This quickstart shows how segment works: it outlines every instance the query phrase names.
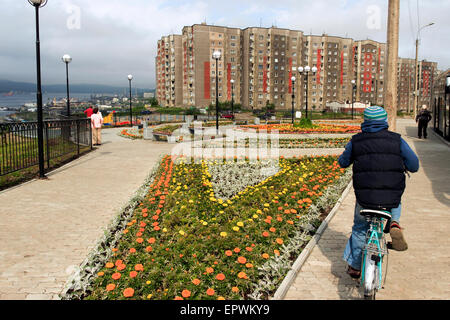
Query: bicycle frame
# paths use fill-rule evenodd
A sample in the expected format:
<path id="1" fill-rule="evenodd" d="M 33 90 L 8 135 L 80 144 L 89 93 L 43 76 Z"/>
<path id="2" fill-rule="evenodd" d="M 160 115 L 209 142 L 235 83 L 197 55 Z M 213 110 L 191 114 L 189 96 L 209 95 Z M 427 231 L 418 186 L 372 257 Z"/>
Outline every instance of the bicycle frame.
<path id="1" fill-rule="evenodd" d="M 388 252 L 384 235 L 384 221 L 387 219 L 376 217 L 368 217 L 366 218 L 370 225 L 370 226 L 366 236 L 366 242 L 364 247 L 362 256 L 363 260 L 362 270 L 365 270 L 366 262 L 366 258 L 369 254 L 373 260 L 374 254 L 377 258 L 376 264 L 378 271 L 378 279 L 376 287 L 373 289 L 378 290 L 382 287 L 382 265 L 383 257 L 388 254 Z M 361 285 L 364 286 L 365 276 L 365 272 L 361 272 Z"/>

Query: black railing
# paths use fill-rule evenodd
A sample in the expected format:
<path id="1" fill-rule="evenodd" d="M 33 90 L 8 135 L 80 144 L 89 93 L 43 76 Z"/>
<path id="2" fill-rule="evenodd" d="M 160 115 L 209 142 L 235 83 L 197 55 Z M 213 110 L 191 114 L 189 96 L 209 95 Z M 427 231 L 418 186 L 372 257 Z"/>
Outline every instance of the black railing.
<path id="1" fill-rule="evenodd" d="M 47 170 L 53 167 L 59 163 L 67 161 L 72 156 L 78 156 L 88 149 L 92 149 L 92 137 L 90 119 L 75 119 L 71 120 L 48 120 L 44 121 L 44 161 Z M 21 123 L 0 123 L 0 176 L 8 174 L 35 166 L 39 164 L 38 151 L 38 126 L 37 122 L 23 122 Z"/>

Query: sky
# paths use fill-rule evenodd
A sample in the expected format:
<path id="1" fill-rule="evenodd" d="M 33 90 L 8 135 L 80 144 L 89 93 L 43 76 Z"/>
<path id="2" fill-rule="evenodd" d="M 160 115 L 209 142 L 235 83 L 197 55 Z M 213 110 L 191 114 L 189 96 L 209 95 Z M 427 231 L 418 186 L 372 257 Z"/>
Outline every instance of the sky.
<path id="1" fill-rule="evenodd" d="M 73 60 L 69 66 L 70 82 L 122 86 L 128 86 L 127 74 L 133 74 L 135 87 L 155 88 L 155 61 L 157 42 L 164 35 L 181 33 L 183 27 L 205 22 L 209 24 L 241 28 L 274 26 L 302 31 L 306 34 L 320 35 L 324 33 L 335 36 L 348 37 L 356 40 L 371 39 L 386 43 L 388 0 L 228 0 L 224 1 L 208 0 L 48 0 L 47 5 L 40 9 L 40 22 L 42 77 L 43 84 L 65 84 L 65 68 L 61 58 L 64 54 L 70 54 Z M 443 70 L 450 68 L 450 20 L 448 16 L 450 9 L 450 0 L 400 0 L 400 24 L 399 57 L 414 58 L 418 26 L 423 26 L 431 22 L 436 24 L 423 29 L 420 34 L 419 59 L 438 62 L 438 69 Z M 35 82 L 36 75 L 35 44 L 35 23 L 34 10 L 27 0 L 2 0 L 0 15 L 0 79 L 16 81 Z"/>

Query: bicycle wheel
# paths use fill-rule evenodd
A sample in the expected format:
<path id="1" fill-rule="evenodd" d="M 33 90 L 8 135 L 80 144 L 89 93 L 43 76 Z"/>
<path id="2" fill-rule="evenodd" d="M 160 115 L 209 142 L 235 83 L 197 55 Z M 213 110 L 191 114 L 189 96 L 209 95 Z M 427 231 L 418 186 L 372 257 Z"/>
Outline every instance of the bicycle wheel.
<path id="1" fill-rule="evenodd" d="M 369 300 L 375 300 L 375 297 L 378 280 L 378 269 L 376 261 L 372 259 L 372 255 L 369 254 L 365 256 L 364 279 L 364 299 Z"/>

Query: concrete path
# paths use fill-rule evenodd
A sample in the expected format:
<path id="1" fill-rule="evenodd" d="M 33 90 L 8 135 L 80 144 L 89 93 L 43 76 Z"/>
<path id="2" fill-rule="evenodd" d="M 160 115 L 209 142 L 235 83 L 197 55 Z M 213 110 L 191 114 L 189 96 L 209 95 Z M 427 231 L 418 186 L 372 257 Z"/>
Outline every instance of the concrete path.
<path id="1" fill-rule="evenodd" d="M 412 174 L 410 179 L 407 179 L 407 187 L 402 201 L 403 205 L 401 224 L 410 249 L 404 252 L 390 251 L 387 281 L 384 289 L 377 294 L 377 299 L 450 299 L 450 293 L 450 164 L 450 148 L 430 132 L 427 140 L 417 140 L 417 129 L 415 121 L 402 119 L 397 122 L 398 131 L 419 156 L 421 168 L 418 173 Z M 289 289 L 285 299 L 362 299 L 362 293 L 356 282 L 345 273 L 346 265 L 341 257 L 347 240 L 351 233 L 355 197 L 352 189 L 309 257 Z"/>
<path id="2" fill-rule="evenodd" d="M 169 153 L 173 146 L 163 142 L 157 142 L 125 139 L 116 135 L 120 129 L 103 129 L 103 145 L 96 150 L 62 167 L 48 175 L 49 180 L 35 180 L 0 193 L 0 299 L 56 299 L 63 287 L 73 267 L 81 263 L 118 210 L 126 203 L 143 182 L 162 153 Z"/>

